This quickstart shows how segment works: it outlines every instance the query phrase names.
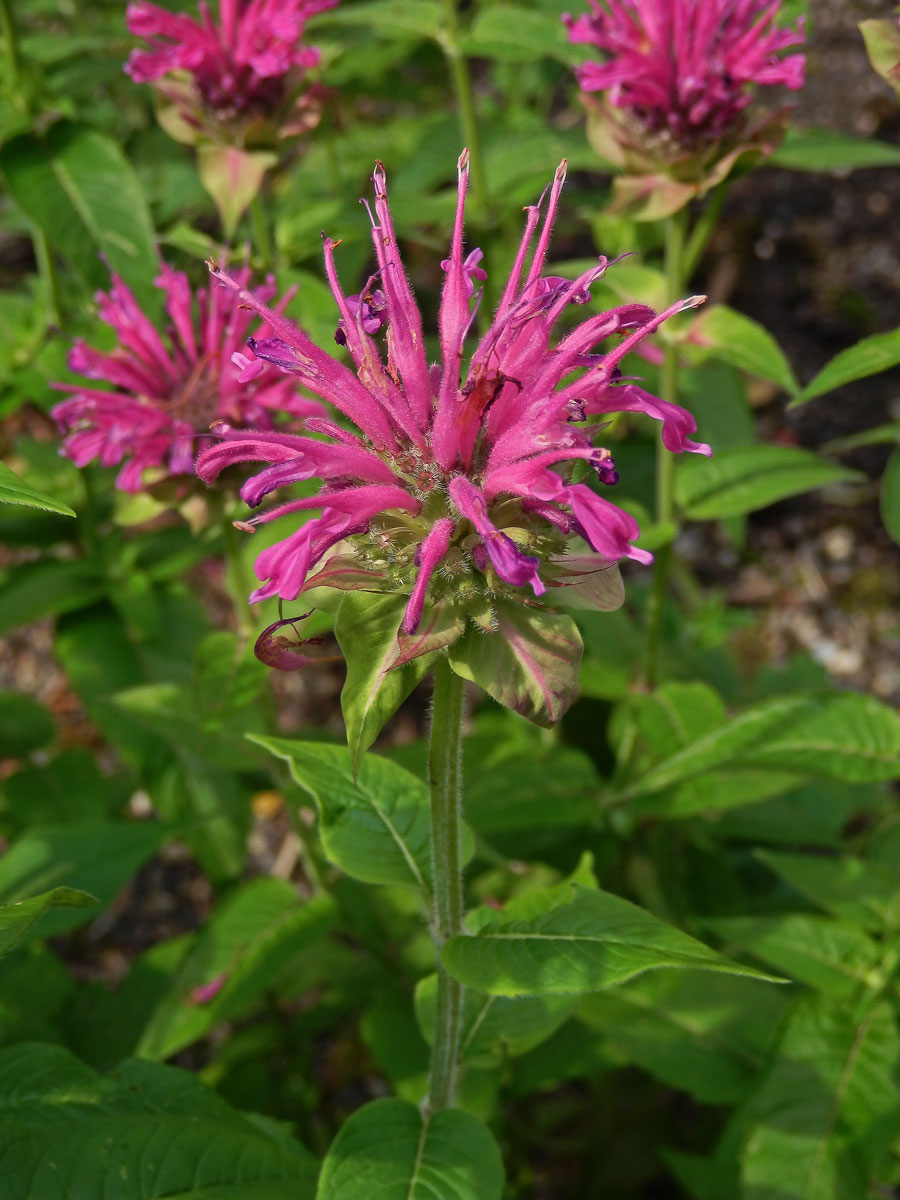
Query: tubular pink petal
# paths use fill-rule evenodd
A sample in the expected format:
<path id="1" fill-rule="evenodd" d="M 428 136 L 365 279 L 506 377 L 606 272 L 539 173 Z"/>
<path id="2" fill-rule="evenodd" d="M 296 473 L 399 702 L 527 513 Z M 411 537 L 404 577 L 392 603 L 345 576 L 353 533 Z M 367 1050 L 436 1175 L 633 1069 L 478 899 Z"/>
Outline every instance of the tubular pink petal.
<path id="1" fill-rule="evenodd" d="M 143 470 L 152 466 L 172 476 L 192 474 L 194 449 L 208 447 L 211 423 L 254 425 L 261 440 L 271 428 L 271 408 L 298 415 L 322 411 L 317 403 L 296 396 L 294 383 L 261 361 L 254 365 L 253 379 L 239 388 L 229 362 L 227 332 L 233 323 L 235 300 L 223 291 L 221 304 L 210 303 L 209 288 L 196 292 L 199 320 L 195 322 L 193 297 L 186 277 L 161 261 L 156 284 L 165 292 L 170 323 L 164 337 L 140 309 L 132 292 L 114 275 L 110 291 L 96 296 L 101 315 L 117 335 L 119 345 L 110 353 L 101 353 L 78 340 L 69 354 L 69 368 L 92 379 L 104 379 L 113 386 L 110 391 L 69 385 L 53 385 L 74 395 L 53 412 L 66 438 L 63 452 L 84 462 L 86 427 L 94 428 L 94 457 L 105 466 L 128 458 L 117 485 L 138 491 Z"/>
<path id="2" fill-rule="evenodd" d="M 652 563 L 653 555 L 630 544 L 641 534 L 637 523 L 630 515 L 583 485 L 577 484 L 565 488 L 561 496 L 571 508 L 576 521 L 585 538 L 594 549 L 605 558 L 614 561 L 624 557 L 629 557 L 644 564 Z"/>
<path id="3" fill-rule="evenodd" d="M 235 293 L 238 302 L 248 307 L 265 321 L 276 336 L 285 357 L 276 364 L 298 375 L 309 389 L 341 411 L 377 444 L 386 447 L 396 447 L 396 440 L 384 413 L 378 406 L 372 404 L 372 398 L 352 373 L 320 349 L 294 324 L 270 309 L 211 260 L 208 264 L 212 277 Z M 265 357 L 262 343 L 256 343 L 253 348 L 258 357 Z"/>
<path id="4" fill-rule="evenodd" d="M 556 215 L 560 195 L 566 179 L 567 171 L 567 160 L 563 159 L 556 170 L 550 193 L 547 212 L 525 283 L 525 289 L 540 277 L 544 264 Z"/>
<path id="5" fill-rule="evenodd" d="M 440 518 L 434 524 L 418 548 L 416 555 L 416 562 L 419 568 L 415 583 L 403 617 L 403 628 L 406 633 L 413 634 L 417 631 L 421 620 L 426 594 L 431 577 L 436 567 L 445 556 L 455 529 L 454 522 L 448 518 Z"/>
<path id="6" fill-rule="evenodd" d="M 420 313 L 400 259 L 399 250 L 387 200 L 387 183 L 383 165 L 377 161 L 373 177 L 375 192 L 375 209 L 378 221 L 378 228 L 372 231 L 389 312 L 388 339 L 391 358 L 403 380 L 406 397 L 419 429 L 424 431 L 431 423 L 431 408 L 428 387 L 429 378 Z"/>
<path id="7" fill-rule="evenodd" d="M 433 434 L 432 445 L 438 461 L 446 471 L 451 467 L 457 455 L 459 446 L 458 428 L 459 384 L 463 345 L 469 323 L 469 298 L 468 281 L 463 262 L 463 227 L 469 168 L 469 153 L 465 150 L 458 163 L 458 194 L 453 234 L 440 307 L 439 326 L 442 350 L 442 374 Z"/>

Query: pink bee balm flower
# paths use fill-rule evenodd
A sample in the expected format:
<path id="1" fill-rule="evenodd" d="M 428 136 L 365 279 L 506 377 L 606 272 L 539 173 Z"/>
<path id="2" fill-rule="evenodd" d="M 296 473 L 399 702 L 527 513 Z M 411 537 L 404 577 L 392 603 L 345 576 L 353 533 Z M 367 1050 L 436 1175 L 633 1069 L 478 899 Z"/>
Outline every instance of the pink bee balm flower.
<path id="1" fill-rule="evenodd" d="M 605 91 L 612 106 L 629 111 L 647 132 L 671 139 L 676 145 L 688 148 L 711 143 L 731 134 L 752 97 L 752 86 L 780 85 L 795 90 L 803 86 L 805 61 L 803 54 L 780 55 L 786 48 L 803 42 L 802 19 L 795 31 L 773 26 L 780 0 L 589 0 L 592 12 L 575 18 L 564 15 L 571 42 L 594 45 L 605 54 L 602 62 L 588 62 L 575 69 L 578 82 L 585 92 Z"/>
<path id="2" fill-rule="evenodd" d="M 152 50 L 133 50 L 125 69 L 137 83 L 154 82 L 174 72 L 187 73 L 198 92 L 207 114 L 226 124 L 237 116 L 274 114 L 285 98 L 287 77 L 318 65 L 319 51 L 303 43 L 305 24 L 311 16 L 335 6 L 339 0 L 219 0 L 219 23 L 215 23 L 205 2 L 200 4 L 200 20 L 168 11 L 144 0 L 138 0 L 126 8 L 128 31 L 151 42 Z"/>
<path id="3" fill-rule="evenodd" d="M 294 601 L 304 590 L 324 586 L 407 595 L 399 632 L 403 662 L 436 646 L 420 632 L 425 613 L 453 609 L 443 645 L 460 636 L 469 616 L 489 632 L 504 604 L 533 606 L 552 588 L 581 589 L 623 556 L 647 563 L 651 556 L 633 544 L 639 533 L 636 521 L 586 481 L 583 463 L 593 470 L 597 486 L 616 481 L 609 450 L 594 446 L 595 418 L 622 411 L 647 413 L 662 421 L 664 442 L 671 451 L 710 452 L 689 438 L 696 425 L 688 411 L 654 398 L 620 374 L 619 364 L 629 351 L 673 314 L 703 298 L 683 300 L 661 314 L 637 303 L 594 315 L 555 337 L 557 325 L 571 303 L 582 303 L 609 265 L 604 258 L 574 281 L 541 275 L 566 171 L 559 167 L 546 202 L 527 208 L 524 236 L 491 325 L 465 358 L 473 323 L 473 278 L 481 278 L 480 254 L 463 252 L 463 219 L 468 177 L 468 153 L 458 160 L 458 202 L 439 315 L 440 362 L 429 364 L 421 317 L 400 259 L 381 163 L 376 168 L 372 234 L 378 270 L 358 297 L 345 297 L 335 270 L 333 239 L 324 239 L 325 268 L 340 314 L 340 338 L 356 369 L 338 362 L 218 267 L 211 273 L 268 323 L 272 337 L 249 343 L 257 358 L 276 364 L 338 410 L 339 420 L 308 419 L 306 429 L 316 437 L 229 430 L 197 460 L 198 475 L 209 483 L 231 464 L 258 461 L 269 464 L 245 483 L 240 494 L 254 508 L 275 488 L 318 477 L 319 493 L 286 501 L 242 524 L 253 526 L 316 510 L 320 513 L 262 552 L 255 565 L 261 585 L 250 598 Z"/>
<path id="4" fill-rule="evenodd" d="M 271 431 L 273 410 L 301 417 L 322 411 L 319 405 L 297 395 L 294 381 L 264 363 L 252 362 L 237 350 L 244 345 L 254 315 L 238 307 L 234 299 L 218 287 L 200 288 L 193 296 L 186 276 L 163 263 L 156 285 L 164 291 L 170 324 L 164 337 L 142 311 L 132 291 L 114 274 L 110 292 L 96 294 L 101 317 L 117 334 L 118 346 L 108 354 L 77 340 L 69 355 L 69 368 L 89 379 L 106 381 L 111 390 L 63 383 L 53 386 L 73 394 L 51 410 L 64 437 L 63 453 L 80 467 L 94 460 L 106 467 L 123 463 L 116 482 L 120 490 L 135 492 L 141 490 L 144 470 L 160 467 L 170 475 L 193 475 L 196 446 L 208 442 L 210 425 L 214 420 Z M 250 294 L 258 304 L 275 296 L 274 284 L 270 281 Z M 230 361 L 233 357 L 245 368 L 243 375 L 256 375 L 251 384 L 244 384 Z M 249 281 L 249 270 L 240 270 L 236 277 L 244 287 Z"/>

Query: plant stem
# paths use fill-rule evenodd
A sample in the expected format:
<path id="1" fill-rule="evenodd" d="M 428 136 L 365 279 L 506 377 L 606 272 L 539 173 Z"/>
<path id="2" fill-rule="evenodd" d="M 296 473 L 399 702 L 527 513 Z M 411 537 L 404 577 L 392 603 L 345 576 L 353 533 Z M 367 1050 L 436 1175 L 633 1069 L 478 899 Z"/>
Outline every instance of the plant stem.
<path id="1" fill-rule="evenodd" d="M 657 551 L 647 616 L 646 643 L 643 682 L 650 688 L 656 683 L 659 650 L 672 552 L 670 541 Z M 670 305 L 680 298 L 685 284 L 685 252 L 687 212 L 686 208 L 667 218 L 665 249 L 666 305 Z M 672 454 L 664 448 L 660 435 L 657 445 L 656 472 L 657 508 L 656 516 L 658 524 L 668 524 L 674 521 L 674 460 Z M 667 340 L 664 345 L 660 387 L 661 398 L 668 403 L 677 403 L 678 393 L 679 347 L 675 340 Z"/>
<path id="2" fill-rule="evenodd" d="M 487 212 L 487 198 L 485 174 L 475 110 L 474 97 L 468 63 L 460 44 L 459 23 L 456 0 L 444 0 L 445 21 L 441 45 L 451 70 L 458 109 L 461 132 L 465 145 L 469 148 L 470 176 L 472 196 L 479 215 L 483 218 Z"/>
<path id="3" fill-rule="evenodd" d="M 463 680 L 453 673 L 446 658 L 441 657 L 435 669 L 433 704 L 429 748 L 429 778 L 431 802 L 431 838 L 434 905 L 432 932 L 438 952 L 438 985 L 435 1028 L 426 1111 L 434 1112 L 454 1105 L 458 1063 L 463 987 L 442 969 L 439 950 L 448 938 L 462 931 L 463 903 L 461 860 L 461 728 L 463 708 Z"/>
<path id="4" fill-rule="evenodd" d="M 241 542 L 230 518 L 224 516 L 222 522 L 222 530 L 226 556 L 226 578 L 228 589 L 232 599 L 239 637 L 247 642 L 256 633 L 256 620 L 248 600 L 252 587 L 241 551 Z"/>
<path id="5" fill-rule="evenodd" d="M 60 285 L 49 242 L 43 230 L 34 224 L 32 228 L 32 240 L 40 278 L 43 282 L 48 315 L 50 323 L 58 327 L 62 325 Z"/>
<path id="6" fill-rule="evenodd" d="M 250 202 L 249 211 L 256 248 L 260 261 L 261 269 L 268 271 L 273 267 L 273 246 L 267 218 L 267 214 L 261 196 L 261 192 L 257 191 Z"/>
<path id="7" fill-rule="evenodd" d="M 21 68 L 21 61 L 15 25 L 8 0 L 0 0 L 0 34 L 3 40 L 8 82 L 7 93 L 13 103 L 23 109 L 27 106 L 23 103 L 24 97 L 20 84 Z"/>
<path id="8" fill-rule="evenodd" d="M 728 189 L 727 183 L 723 181 L 715 187 L 709 196 L 701 214 L 696 222 L 684 249 L 682 264 L 682 281 L 686 282 L 693 274 L 722 212 Z"/>

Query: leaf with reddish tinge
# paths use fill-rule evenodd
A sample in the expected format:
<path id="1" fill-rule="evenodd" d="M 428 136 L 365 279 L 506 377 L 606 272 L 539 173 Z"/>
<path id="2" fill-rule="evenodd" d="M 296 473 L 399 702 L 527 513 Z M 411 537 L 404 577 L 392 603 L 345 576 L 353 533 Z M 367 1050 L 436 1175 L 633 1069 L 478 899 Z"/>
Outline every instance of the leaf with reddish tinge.
<path id="1" fill-rule="evenodd" d="M 601 611 L 615 611 L 624 603 L 625 593 L 618 564 L 596 555 L 566 555 L 553 560 L 551 569 L 544 572 L 547 587 L 564 589 L 555 599 L 562 605 L 573 608 Z"/>
<path id="2" fill-rule="evenodd" d="M 361 567 L 355 555 L 333 555 L 317 573 L 307 579 L 301 590 L 301 594 L 320 587 L 327 587 L 347 591 L 365 590 L 378 592 L 383 591 L 388 577 L 386 572 Z"/>
<path id="3" fill-rule="evenodd" d="M 579 668 L 583 646 L 577 627 L 570 617 L 510 602 L 498 602 L 495 607 L 498 629 L 490 635 L 473 628 L 449 650 L 450 664 L 455 673 L 481 687 L 500 703 L 539 725 L 548 726 L 559 720 L 574 700 L 577 693 Z"/>
<path id="4" fill-rule="evenodd" d="M 374 741 L 387 721 L 426 673 L 432 661 L 426 652 L 393 671 L 398 653 L 398 634 L 408 597 L 401 594 L 372 594 L 361 591 L 348 591 L 342 596 L 335 623 L 335 634 L 347 664 L 347 675 L 341 697 L 341 702 L 354 771 L 358 769 L 364 753 Z"/>
<path id="5" fill-rule="evenodd" d="M 236 147 L 208 144 L 198 148 L 198 169 L 203 186 L 213 199 L 219 211 L 227 237 L 232 237 L 241 217 L 261 188 L 265 174 L 277 161 L 277 156 L 269 151 L 246 151 Z"/>
<path id="6" fill-rule="evenodd" d="M 462 636 L 466 625 L 465 618 L 454 603 L 448 603 L 443 605 L 430 607 L 424 620 L 415 634 L 406 634 L 401 627 L 397 635 L 398 656 L 388 669 L 392 670 L 401 667 L 422 655 L 450 646 Z"/>

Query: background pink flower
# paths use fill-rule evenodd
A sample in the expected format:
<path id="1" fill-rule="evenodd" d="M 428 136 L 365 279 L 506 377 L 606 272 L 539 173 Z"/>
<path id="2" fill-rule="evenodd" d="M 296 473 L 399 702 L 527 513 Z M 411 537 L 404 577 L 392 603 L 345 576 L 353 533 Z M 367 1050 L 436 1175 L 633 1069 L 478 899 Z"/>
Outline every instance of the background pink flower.
<path id="1" fill-rule="evenodd" d="M 114 274 L 110 292 L 96 294 L 101 317 L 116 333 L 118 345 L 111 353 L 102 352 L 78 340 L 70 351 L 69 366 L 77 374 L 112 385 L 109 389 L 69 384 L 54 385 L 73 394 L 51 411 L 65 439 L 62 451 L 79 467 L 96 460 L 105 467 L 123 464 L 116 481 L 120 490 L 140 491 L 145 469 L 162 467 L 169 475 L 191 475 L 197 447 L 203 445 L 213 422 L 272 430 L 272 413 L 278 411 L 301 417 L 321 411 L 320 406 L 297 395 L 295 383 L 273 368 L 262 365 L 251 382 L 242 382 L 230 360 L 244 344 L 254 315 L 237 307 L 233 294 L 215 285 L 192 292 L 187 277 L 163 263 L 155 284 L 165 292 L 169 324 L 162 335 L 141 309 L 132 291 Z M 250 293 L 260 301 L 275 298 L 274 280 Z M 249 281 L 249 269 L 235 274 L 245 286 Z"/>
<path id="2" fill-rule="evenodd" d="M 802 19 L 794 30 L 775 27 L 780 0 L 588 0 L 592 12 L 576 17 L 564 15 L 571 42 L 590 44 L 602 52 L 603 60 L 588 62 L 574 69 L 583 92 L 605 92 L 612 106 L 629 111 L 648 132 L 672 138 L 679 147 L 692 148 L 731 135 L 753 96 L 753 87 L 779 85 L 795 90 L 803 86 L 805 61 L 803 54 L 781 55 L 785 49 L 803 42 Z"/>
<path id="3" fill-rule="evenodd" d="M 132 51 L 125 69 L 136 83 L 154 82 L 176 71 L 189 74 L 208 113 L 225 123 L 237 115 L 274 112 L 284 99 L 286 77 L 318 65 L 319 52 L 302 41 L 306 22 L 311 16 L 335 6 L 339 0 L 219 0 L 219 22 L 214 21 L 206 3 L 199 4 L 200 19 L 166 10 L 144 0 L 139 0 L 126 8 L 128 31 L 151 42 L 152 49 Z"/>

